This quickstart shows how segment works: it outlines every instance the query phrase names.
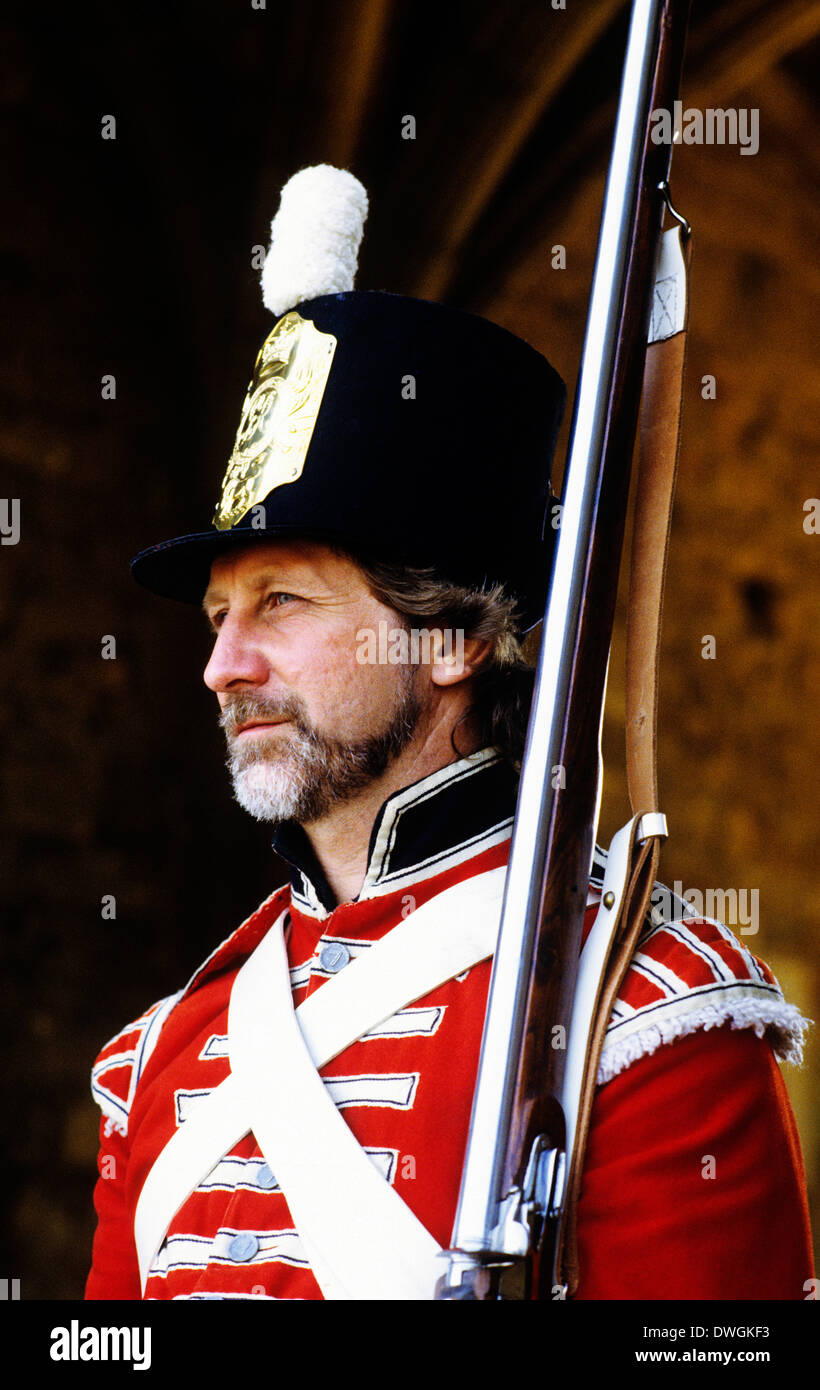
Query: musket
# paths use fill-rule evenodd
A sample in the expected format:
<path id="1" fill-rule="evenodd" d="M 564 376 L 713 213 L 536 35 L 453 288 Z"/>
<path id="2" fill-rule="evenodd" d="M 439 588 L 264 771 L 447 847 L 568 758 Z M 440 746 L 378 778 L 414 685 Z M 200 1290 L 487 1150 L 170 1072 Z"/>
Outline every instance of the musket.
<path id="1" fill-rule="evenodd" d="M 536 677 L 458 1209 L 437 1298 L 562 1297 L 555 1289 L 554 1245 L 561 1218 L 568 1154 L 576 1120 L 562 1096 L 566 1050 L 555 1042 L 570 1025 L 600 800 L 600 731 L 644 365 L 656 254 L 661 233 L 672 148 L 653 141 L 652 111 L 673 111 L 678 92 L 689 9 L 688 0 L 634 0 L 626 51 L 561 502 L 560 524 Z"/>

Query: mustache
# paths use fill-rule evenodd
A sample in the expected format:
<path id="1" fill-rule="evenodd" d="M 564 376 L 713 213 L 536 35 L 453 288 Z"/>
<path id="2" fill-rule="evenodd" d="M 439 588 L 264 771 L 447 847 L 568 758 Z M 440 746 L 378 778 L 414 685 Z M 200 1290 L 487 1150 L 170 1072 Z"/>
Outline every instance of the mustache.
<path id="1" fill-rule="evenodd" d="M 241 726 L 251 720 L 271 721 L 276 720 L 291 720 L 302 733 L 310 732 L 304 707 L 301 701 L 293 696 L 277 698 L 242 695 L 232 695 L 222 709 L 218 722 L 229 740 L 236 737 Z"/>

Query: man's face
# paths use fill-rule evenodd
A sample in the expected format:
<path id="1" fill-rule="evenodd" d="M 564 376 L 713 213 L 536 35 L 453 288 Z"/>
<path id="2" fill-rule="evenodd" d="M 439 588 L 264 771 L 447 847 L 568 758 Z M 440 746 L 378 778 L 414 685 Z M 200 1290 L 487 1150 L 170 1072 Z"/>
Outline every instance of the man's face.
<path id="1" fill-rule="evenodd" d="M 360 664 L 356 656 L 361 629 L 379 630 L 379 621 L 398 627 L 397 616 L 372 596 L 354 562 L 317 543 L 300 540 L 254 546 L 214 561 L 204 607 L 215 633 L 214 649 L 204 674 L 205 682 L 218 696 L 236 798 L 249 813 L 262 820 L 294 819 L 306 824 L 319 819 L 371 783 L 412 740 L 423 711 L 413 666 Z"/>

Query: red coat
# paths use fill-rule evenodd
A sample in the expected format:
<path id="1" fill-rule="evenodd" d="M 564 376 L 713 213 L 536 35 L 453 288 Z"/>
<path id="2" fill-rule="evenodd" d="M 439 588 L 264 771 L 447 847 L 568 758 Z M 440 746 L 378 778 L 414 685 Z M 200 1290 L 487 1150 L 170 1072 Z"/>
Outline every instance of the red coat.
<path id="1" fill-rule="evenodd" d="M 647 930 L 616 1004 L 601 1063 L 579 1212 L 580 1299 L 804 1299 L 812 1270 L 805 1186 L 798 1137 L 772 1046 L 794 1056 L 801 1025 L 766 968 L 717 924 L 686 918 Z M 284 907 L 290 910 L 288 949 L 295 1005 L 330 978 L 320 956 L 331 942 L 339 959 L 354 958 L 411 911 L 455 882 L 507 862 L 511 816 L 499 816 L 499 764 L 486 752 L 449 767 L 388 802 L 373 841 L 367 879 L 359 900 L 331 909 L 304 861 L 291 886 L 279 890 L 205 963 L 182 993 L 150 1010 L 103 1049 L 94 1070 L 94 1093 L 104 1112 L 96 1203 L 99 1220 L 86 1296 L 97 1300 L 141 1297 L 133 1234 L 135 1205 L 151 1165 L 190 1109 L 228 1074 L 227 1006 L 235 973 Z M 345 1050 L 320 1070 L 355 1136 L 440 1245 L 449 1245 L 465 1147 L 491 965 L 485 961 L 428 994 Z M 276 1181 L 250 1133 L 231 1150 L 176 1213 L 147 1282 L 148 1298 L 259 1297 L 321 1299 Z"/>

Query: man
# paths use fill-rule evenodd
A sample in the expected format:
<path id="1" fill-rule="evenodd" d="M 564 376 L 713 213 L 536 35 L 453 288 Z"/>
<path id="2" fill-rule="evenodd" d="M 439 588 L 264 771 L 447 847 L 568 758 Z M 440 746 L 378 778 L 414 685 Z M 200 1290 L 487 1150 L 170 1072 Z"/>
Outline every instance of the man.
<path id="1" fill-rule="evenodd" d="M 543 357 L 496 326 L 419 301 L 353 292 L 348 282 L 269 270 L 266 301 L 281 316 L 259 355 L 213 529 L 155 547 L 136 558 L 135 577 L 157 592 L 203 604 L 215 638 L 204 680 L 218 698 L 236 797 L 251 815 L 276 824 L 274 846 L 292 875 L 203 965 L 184 989 L 151 1009 L 104 1048 L 95 1067 L 94 1092 L 103 1110 L 97 1233 L 89 1298 L 430 1298 L 451 1233 L 468 1128 L 493 949 L 477 928 L 494 917 L 509 846 L 531 682 L 519 641 L 543 606 L 549 555 L 544 533 L 550 451 L 563 404 L 563 387 Z M 774 1056 L 796 1056 L 802 1024 L 766 968 L 719 926 L 672 911 L 648 926 L 620 993 L 602 1056 L 578 1218 L 581 1298 L 804 1298 L 811 1265 L 799 1143 Z M 342 174 L 327 195 L 344 203 L 331 232 L 344 241 L 363 196 Z M 328 173 L 305 170 L 284 194 L 315 190 Z M 274 248 L 305 239 L 275 220 Z M 595 864 L 587 920 L 592 925 L 601 888 Z"/>

